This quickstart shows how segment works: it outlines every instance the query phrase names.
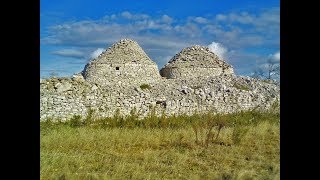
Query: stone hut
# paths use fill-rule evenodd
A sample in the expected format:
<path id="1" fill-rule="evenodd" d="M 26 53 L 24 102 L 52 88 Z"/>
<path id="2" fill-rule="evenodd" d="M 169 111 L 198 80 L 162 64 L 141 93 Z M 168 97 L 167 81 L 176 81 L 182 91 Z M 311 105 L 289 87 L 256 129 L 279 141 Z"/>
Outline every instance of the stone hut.
<path id="1" fill-rule="evenodd" d="M 109 48 L 97 57 L 87 64 L 82 72 L 83 77 L 86 81 L 91 82 L 98 84 L 102 86 L 107 85 L 111 85 L 115 83 L 128 82 L 131 84 L 135 84 L 152 83 L 162 78 L 159 74 L 158 68 L 156 63 L 152 61 L 138 44 L 136 41 L 129 39 L 123 39 L 118 42 L 114 44 Z"/>
<path id="2" fill-rule="evenodd" d="M 169 79 L 179 78 L 183 79 L 197 77 L 205 77 L 218 76 L 224 74 L 234 74 L 232 66 L 228 64 L 224 61 L 218 58 L 218 56 L 211 52 L 208 47 L 196 45 L 194 46 L 185 48 L 180 52 L 173 57 L 160 71 L 161 76 L 165 77 Z"/>

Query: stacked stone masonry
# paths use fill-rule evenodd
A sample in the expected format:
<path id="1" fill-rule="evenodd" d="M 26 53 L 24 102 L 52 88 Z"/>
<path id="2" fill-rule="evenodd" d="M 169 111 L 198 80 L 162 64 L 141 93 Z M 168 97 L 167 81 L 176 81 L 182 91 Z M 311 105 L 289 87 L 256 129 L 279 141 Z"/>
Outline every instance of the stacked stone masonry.
<path id="1" fill-rule="evenodd" d="M 235 75 L 231 66 L 219 58 L 205 47 L 199 46 L 195 46 L 184 49 L 171 60 L 159 72 L 155 63 L 148 57 L 137 43 L 132 40 L 124 39 L 115 44 L 110 48 L 85 66 L 84 71 L 69 78 L 49 78 L 40 80 L 40 120 L 44 120 L 48 118 L 59 119 L 63 121 L 69 119 L 74 115 L 86 116 L 90 108 L 96 111 L 96 116 L 103 117 L 112 117 L 118 109 L 122 115 L 129 115 L 131 110 L 136 109 L 141 118 L 147 116 L 153 107 L 156 111 L 156 115 L 190 114 L 197 112 L 206 112 L 210 111 L 227 113 L 255 108 L 268 109 L 274 102 L 279 101 L 280 91 L 280 87 L 273 83 L 261 81 L 257 79 Z M 142 84 L 147 84 L 151 88 L 141 89 Z"/>

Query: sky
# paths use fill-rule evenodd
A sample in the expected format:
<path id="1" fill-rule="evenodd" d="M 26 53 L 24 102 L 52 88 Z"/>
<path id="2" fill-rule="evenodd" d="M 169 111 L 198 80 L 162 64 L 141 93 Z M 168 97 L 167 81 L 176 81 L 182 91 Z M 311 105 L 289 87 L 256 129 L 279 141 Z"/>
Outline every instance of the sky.
<path id="1" fill-rule="evenodd" d="M 257 67 L 265 67 L 269 58 L 280 63 L 280 0 L 202 0 L 198 1 L 166 0 L 157 1 L 143 0 L 119 0 L 115 1 L 107 0 L 40 0 L 40 77 L 46 78 L 52 75 L 61 76 L 69 76 L 82 71 L 86 63 L 97 56 L 103 51 L 121 39 L 128 38 L 137 41 L 151 59 L 156 62 L 160 69 L 176 54 L 184 48 L 194 45 L 208 46 L 210 50 L 234 67 L 235 73 L 239 75 L 250 76 Z"/>

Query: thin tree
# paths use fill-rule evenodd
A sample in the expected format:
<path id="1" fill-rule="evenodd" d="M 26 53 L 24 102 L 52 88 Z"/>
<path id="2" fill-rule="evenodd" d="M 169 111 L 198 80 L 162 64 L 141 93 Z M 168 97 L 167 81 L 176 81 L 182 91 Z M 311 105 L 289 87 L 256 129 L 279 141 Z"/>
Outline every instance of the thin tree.
<path id="1" fill-rule="evenodd" d="M 274 60 L 270 58 L 266 61 L 268 62 L 262 66 L 259 67 L 255 69 L 253 74 L 252 77 L 257 78 L 265 79 L 270 80 L 279 78 L 280 74 L 280 64 L 279 62 Z"/>

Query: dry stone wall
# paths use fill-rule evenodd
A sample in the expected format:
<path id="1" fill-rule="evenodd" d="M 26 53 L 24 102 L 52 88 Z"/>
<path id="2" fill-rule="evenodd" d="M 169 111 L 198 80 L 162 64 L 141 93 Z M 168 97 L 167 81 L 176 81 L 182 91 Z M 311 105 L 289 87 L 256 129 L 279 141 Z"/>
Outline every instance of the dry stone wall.
<path id="1" fill-rule="evenodd" d="M 252 78 L 247 77 L 225 76 L 217 76 L 217 77 L 206 79 L 183 80 L 179 79 L 163 79 L 161 83 L 150 84 L 151 89 L 141 89 L 138 85 L 122 84 L 115 86 L 102 86 L 84 81 L 75 80 L 74 78 L 54 78 L 42 80 L 40 84 L 41 95 L 40 99 L 41 107 L 40 115 L 42 121 L 50 117 L 56 119 L 66 120 L 74 115 L 80 115 L 85 116 L 89 109 L 94 109 L 98 116 L 105 117 L 112 117 L 119 108 L 121 115 L 129 115 L 131 110 L 136 109 L 141 117 L 147 116 L 150 111 L 150 107 L 155 107 L 158 116 L 163 112 L 168 115 L 179 114 L 191 114 L 195 112 L 206 112 L 210 111 L 223 112 L 227 113 L 259 107 L 263 109 L 269 108 L 274 102 L 279 100 L 279 87 L 273 84 L 262 82 Z"/>

